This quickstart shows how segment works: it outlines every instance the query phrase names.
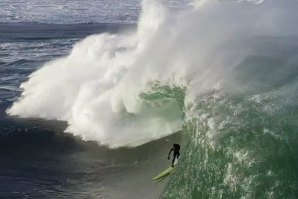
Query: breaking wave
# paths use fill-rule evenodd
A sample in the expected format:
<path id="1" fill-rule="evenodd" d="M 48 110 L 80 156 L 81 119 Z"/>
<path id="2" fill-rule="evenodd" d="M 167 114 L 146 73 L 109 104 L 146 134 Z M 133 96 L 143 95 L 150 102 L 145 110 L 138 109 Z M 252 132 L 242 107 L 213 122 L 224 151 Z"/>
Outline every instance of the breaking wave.
<path id="1" fill-rule="evenodd" d="M 86 140 L 93 140 L 113 148 L 124 146 L 136 146 L 181 130 L 184 132 L 182 158 L 162 197 L 167 198 L 297 198 L 297 192 L 297 125 L 297 113 L 298 38 L 295 24 L 298 16 L 296 12 L 297 4 L 290 1 L 270 1 L 238 2 L 194 1 L 192 8 L 173 14 L 156 1 L 146 0 L 143 4 L 143 11 L 136 29 L 115 34 L 92 35 L 76 44 L 68 56 L 49 62 L 30 76 L 28 81 L 22 84 L 23 94 L 7 112 L 11 115 L 22 117 L 35 117 L 68 121 L 67 131 Z"/>

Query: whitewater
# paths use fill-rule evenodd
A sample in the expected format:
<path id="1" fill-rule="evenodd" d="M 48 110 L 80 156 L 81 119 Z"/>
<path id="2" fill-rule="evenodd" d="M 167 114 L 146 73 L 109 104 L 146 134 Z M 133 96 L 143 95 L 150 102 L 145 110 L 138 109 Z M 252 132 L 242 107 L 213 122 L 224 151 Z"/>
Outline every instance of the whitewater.
<path id="1" fill-rule="evenodd" d="M 297 198 L 297 192 L 297 115 L 297 71 L 298 34 L 296 24 L 298 17 L 296 12 L 298 5 L 295 1 L 212 1 L 200 0 L 191 2 L 186 8 L 178 12 L 173 12 L 161 3 L 153 0 L 143 0 L 142 11 L 136 27 L 127 28 L 117 33 L 104 33 L 90 36 L 76 43 L 69 54 L 46 63 L 39 69 L 31 74 L 28 80 L 21 85 L 22 94 L 7 111 L 9 115 L 24 118 L 42 118 L 48 120 L 58 120 L 67 122 L 66 132 L 77 136 L 86 141 L 94 141 L 109 148 L 136 147 L 179 131 L 183 132 L 182 158 L 175 172 L 171 177 L 161 197 L 166 198 Z"/>

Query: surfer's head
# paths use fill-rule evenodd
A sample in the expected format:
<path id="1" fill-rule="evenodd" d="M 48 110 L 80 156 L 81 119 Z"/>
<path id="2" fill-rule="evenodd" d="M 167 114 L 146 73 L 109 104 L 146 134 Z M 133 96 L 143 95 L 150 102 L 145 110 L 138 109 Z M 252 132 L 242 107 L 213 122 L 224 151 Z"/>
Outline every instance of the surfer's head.
<path id="1" fill-rule="evenodd" d="M 180 150 L 180 145 L 176 143 L 174 143 L 173 146 L 174 149 L 179 150 Z"/>

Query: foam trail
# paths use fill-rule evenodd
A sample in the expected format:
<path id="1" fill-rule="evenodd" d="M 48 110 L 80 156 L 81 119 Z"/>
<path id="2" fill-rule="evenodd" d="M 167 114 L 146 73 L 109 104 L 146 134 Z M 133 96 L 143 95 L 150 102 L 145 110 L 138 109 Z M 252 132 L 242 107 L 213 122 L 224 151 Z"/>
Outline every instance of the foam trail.
<path id="1" fill-rule="evenodd" d="M 195 95 L 207 89 L 213 88 L 226 79 L 230 71 L 249 53 L 251 49 L 241 46 L 240 38 L 259 35 L 283 34 L 288 30 L 292 29 L 292 23 L 284 23 L 283 19 L 287 16 L 287 4 L 264 3 L 257 6 L 253 6 L 246 2 L 239 3 L 235 2 L 197 1 L 193 9 L 181 12 L 178 16 L 174 16 L 156 0 L 144 0 L 143 5 L 143 11 L 136 31 L 114 35 L 109 34 L 93 35 L 76 44 L 69 55 L 45 64 L 45 66 L 33 73 L 28 81 L 22 84 L 23 93 L 19 100 L 8 110 L 8 114 L 23 117 L 37 117 L 67 121 L 69 125 L 66 131 L 80 136 L 85 140 L 95 140 L 110 147 L 135 146 L 170 134 L 181 129 L 181 119 L 182 111 L 178 104 L 171 100 L 159 108 L 145 103 L 140 98 L 140 93 L 149 91 L 148 83 L 157 80 L 163 84 L 171 83 L 172 86 L 187 86 L 188 96 Z M 292 20 L 294 25 L 296 17 Z"/>

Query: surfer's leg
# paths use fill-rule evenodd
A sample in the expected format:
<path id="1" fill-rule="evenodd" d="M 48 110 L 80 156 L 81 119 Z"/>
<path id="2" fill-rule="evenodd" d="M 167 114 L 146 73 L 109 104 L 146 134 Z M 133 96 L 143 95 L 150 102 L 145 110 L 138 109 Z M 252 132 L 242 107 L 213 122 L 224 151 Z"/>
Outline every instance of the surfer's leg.
<path id="1" fill-rule="evenodd" d="M 172 167 L 174 167 L 175 157 L 174 157 L 172 161 Z"/>
<path id="2" fill-rule="evenodd" d="M 177 155 L 175 154 L 174 154 L 172 162 L 172 167 L 176 166 L 174 164 L 174 163 Z"/>

